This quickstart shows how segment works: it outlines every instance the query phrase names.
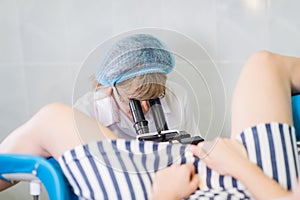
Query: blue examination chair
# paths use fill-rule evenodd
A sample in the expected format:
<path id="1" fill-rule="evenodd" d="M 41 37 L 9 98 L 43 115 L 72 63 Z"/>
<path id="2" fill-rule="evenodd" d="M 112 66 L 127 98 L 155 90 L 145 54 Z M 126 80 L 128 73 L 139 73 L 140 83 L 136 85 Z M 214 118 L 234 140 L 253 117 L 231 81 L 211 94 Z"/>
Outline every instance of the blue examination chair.
<path id="1" fill-rule="evenodd" d="M 33 155 L 23 154 L 0 154 L 0 178 L 5 180 L 14 181 L 30 181 L 30 192 L 34 199 L 38 199 L 41 191 L 41 184 L 43 184 L 48 194 L 50 200 L 74 200 L 78 199 L 72 191 L 71 187 L 63 174 L 57 161 L 52 158 L 46 159 L 42 157 Z"/>
<path id="2" fill-rule="evenodd" d="M 35 200 L 39 194 L 39 188 L 41 184 L 43 184 L 49 196 L 50 200 L 71 200 L 78 199 L 72 190 L 68 182 L 64 176 L 57 162 L 53 158 L 47 159 L 43 158 L 39 156 L 32 155 L 16 154 L 0 154 L 0 178 L 3 179 L 12 181 L 16 180 L 23 181 L 29 181 L 31 188 L 31 193 Z M 296 133 L 297 141 L 300 141 L 300 95 L 292 97 L 293 116 L 294 124 L 296 129 Z"/>
<path id="3" fill-rule="evenodd" d="M 293 96 L 292 100 L 293 116 L 294 125 L 296 130 L 297 143 L 299 143 L 300 141 L 300 95 L 295 95 L 297 96 Z"/>

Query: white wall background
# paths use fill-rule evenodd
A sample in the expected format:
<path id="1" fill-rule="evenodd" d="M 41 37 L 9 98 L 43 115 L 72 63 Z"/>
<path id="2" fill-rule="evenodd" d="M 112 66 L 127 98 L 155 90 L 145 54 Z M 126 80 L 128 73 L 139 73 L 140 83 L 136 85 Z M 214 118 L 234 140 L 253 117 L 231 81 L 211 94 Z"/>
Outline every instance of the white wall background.
<path id="1" fill-rule="evenodd" d="M 149 1 L 133 0 L 119 1 L 115 0 L 107 1 L 102 0 L 78 1 L 66 0 L 62 1 L 12 0 L 0 0 L 0 89 L 1 93 L 0 104 L 0 141 L 4 138 L 7 134 L 35 113 L 39 108 L 47 103 L 57 101 L 71 104 L 73 86 L 81 65 L 86 56 L 100 43 L 116 34 L 144 27 L 153 27 L 174 30 L 192 38 L 203 45 L 217 65 L 223 79 L 227 96 L 226 111 L 230 112 L 230 103 L 232 91 L 240 70 L 247 57 L 258 50 L 265 49 L 284 54 L 295 56 L 300 56 L 300 1 L 294 0 L 193 0 L 186 1 L 176 0 L 155 0 Z M 31 199 L 25 195 L 28 186 L 24 184 L 0 193 L 0 199 Z M 230 116 L 228 113 L 221 133 L 225 136 L 229 134 Z M 48 199 L 45 194 L 42 199 Z"/>

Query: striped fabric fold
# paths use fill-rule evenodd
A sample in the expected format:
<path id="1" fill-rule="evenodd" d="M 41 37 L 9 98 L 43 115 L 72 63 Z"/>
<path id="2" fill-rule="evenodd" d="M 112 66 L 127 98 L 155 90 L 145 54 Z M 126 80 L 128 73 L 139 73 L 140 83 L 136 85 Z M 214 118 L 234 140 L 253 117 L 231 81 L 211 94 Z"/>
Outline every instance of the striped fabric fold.
<path id="1" fill-rule="evenodd" d="M 59 162 L 65 175 L 72 186 L 76 195 L 81 199 L 147 199 L 151 198 L 151 194 L 152 182 L 156 171 L 164 168 L 174 163 L 176 164 L 191 163 L 195 166 L 200 179 L 200 188 L 187 199 L 251 199 L 251 196 L 242 183 L 229 176 L 221 176 L 216 172 L 206 167 L 204 163 L 198 158 L 193 156 L 187 145 L 146 142 L 119 139 L 117 140 L 106 140 L 99 142 L 92 142 L 88 144 L 80 146 L 66 152 L 59 158 Z M 245 129 L 236 139 L 240 141 L 245 147 L 248 153 L 249 160 L 257 164 L 264 172 L 268 176 L 279 182 L 284 187 L 290 190 L 296 187 L 299 167 L 295 134 L 294 128 L 286 124 L 274 123 L 261 124 Z"/>

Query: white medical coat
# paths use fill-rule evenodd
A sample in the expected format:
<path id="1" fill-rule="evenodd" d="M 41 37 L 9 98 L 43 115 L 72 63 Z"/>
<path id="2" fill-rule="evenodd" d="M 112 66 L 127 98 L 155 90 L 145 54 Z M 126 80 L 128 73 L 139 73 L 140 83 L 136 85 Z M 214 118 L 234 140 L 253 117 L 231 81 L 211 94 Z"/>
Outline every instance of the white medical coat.
<path id="1" fill-rule="evenodd" d="M 94 92 L 88 92 L 77 100 L 77 101 L 74 105 L 75 108 L 81 111 L 91 117 L 96 119 L 105 126 L 109 128 L 117 137 L 121 138 L 130 139 L 134 139 L 137 135 L 133 126 L 133 124 L 129 119 L 118 107 L 113 97 L 109 96 L 103 98 L 103 94 L 101 90 Z M 165 97 L 161 99 L 161 102 L 169 130 L 184 130 L 193 135 L 200 135 L 199 130 L 196 125 L 190 103 L 188 99 L 187 93 L 184 88 L 177 84 L 173 82 L 168 81 L 166 85 L 166 92 Z M 145 117 L 148 122 L 149 130 L 151 132 L 156 132 L 155 123 L 152 115 L 151 110 L 145 114 Z"/>

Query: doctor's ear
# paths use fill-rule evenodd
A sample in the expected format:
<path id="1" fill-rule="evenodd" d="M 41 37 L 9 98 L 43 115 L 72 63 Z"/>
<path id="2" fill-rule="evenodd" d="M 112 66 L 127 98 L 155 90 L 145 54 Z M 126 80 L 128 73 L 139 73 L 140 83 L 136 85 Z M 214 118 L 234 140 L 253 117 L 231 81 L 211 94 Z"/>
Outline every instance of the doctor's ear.
<path id="1" fill-rule="evenodd" d="M 111 86 L 107 87 L 106 91 L 105 91 L 107 95 L 107 96 L 111 96 L 113 92 L 113 87 L 109 87 Z"/>
<path id="2" fill-rule="evenodd" d="M 100 92 L 97 92 L 97 98 L 101 98 L 100 99 L 110 96 L 112 96 L 113 92 L 113 87 L 109 86 L 98 85 L 100 86 L 98 88 L 97 86 L 94 90 L 95 92 L 98 91 Z"/>

